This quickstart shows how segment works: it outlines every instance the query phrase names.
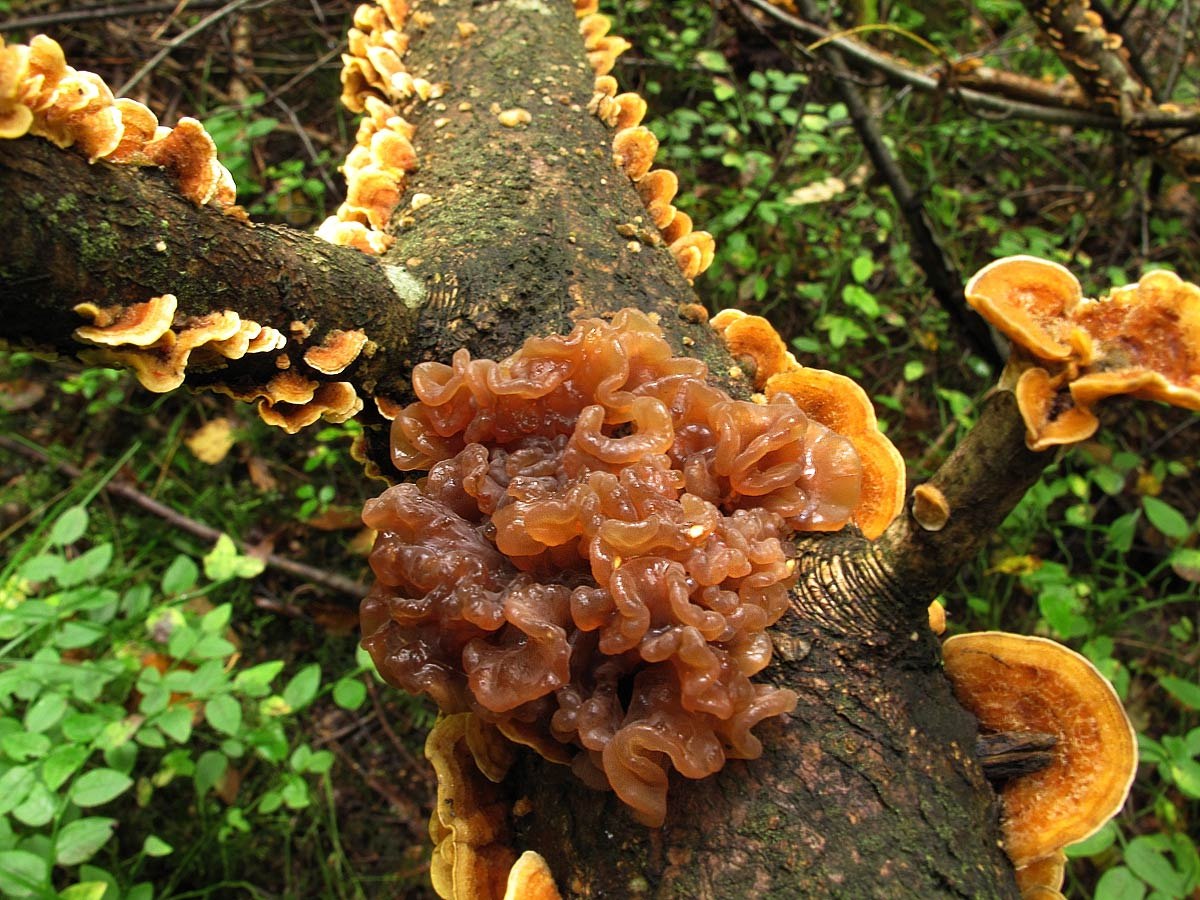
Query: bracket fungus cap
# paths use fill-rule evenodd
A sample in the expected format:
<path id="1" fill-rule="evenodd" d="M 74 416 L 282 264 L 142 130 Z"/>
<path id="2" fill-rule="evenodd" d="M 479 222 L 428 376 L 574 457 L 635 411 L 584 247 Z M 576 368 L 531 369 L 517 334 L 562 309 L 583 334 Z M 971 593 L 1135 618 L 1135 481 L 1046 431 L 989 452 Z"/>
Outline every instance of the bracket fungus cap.
<path id="1" fill-rule="evenodd" d="M 1006 853 L 1018 868 L 1092 835 L 1121 809 L 1131 786 L 1137 766 L 1136 736 L 1115 691 L 1090 661 L 1077 652 L 1046 638 L 993 632 L 956 635 L 943 643 L 944 666 L 958 699 L 988 731 L 1036 731 L 1055 735 L 1054 761 L 1043 770 L 1013 779 L 1001 792 L 1003 834 Z"/>
<path id="2" fill-rule="evenodd" d="M 1082 290 L 1076 277 L 1061 265 L 1034 257 L 1018 255 L 997 260 L 981 269 L 966 283 L 965 294 L 967 301 L 995 327 L 1015 343 L 1039 358 L 1047 360 L 1066 360 L 1073 350 L 1058 326 L 1082 300 Z"/>

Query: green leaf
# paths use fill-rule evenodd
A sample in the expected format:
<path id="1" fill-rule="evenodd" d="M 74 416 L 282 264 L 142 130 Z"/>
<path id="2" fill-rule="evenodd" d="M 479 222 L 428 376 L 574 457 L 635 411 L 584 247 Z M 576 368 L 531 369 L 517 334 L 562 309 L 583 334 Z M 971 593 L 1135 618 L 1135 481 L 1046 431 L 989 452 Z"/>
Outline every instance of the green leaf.
<path id="1" fill-rule="evenodd" d="M 1177 547 L 1172 553 L 1170 560 L 1171 567 L 1178 576 L 1192 583 L 1200 583 L 1200 549 L 1185 547 Z"/>
<path id="2" fill-rule="evenodd" d="M 313 700 L 320 685 L 321 671 L 319 664 L 313 663 L 304 668 L 288 682 L 283 691 L 282 696 L 293 711 L 297 710 L 305 706 Z"/>
<path id="3" fill-rule="evenodd" d="M 698 64 L 709 71 L 718 72 L 724 72 L 729 70 L 729 65 L 723 54 L 718 51 L 710 49 L 699 50 L 695 58 Z"/>
<path id="4" fill-rule="evenodd" d="M 240 729 L 242 721 L 242 711 L 240 703 L 236 699 L 224 693 L 213 698 L 205 704 L 205 716 L 210 725 L 217 730 L 230 735 L 236 735 Z"/>
<path id="5" fill-rule="evenodd" d="M 304 779 L 297 775 L 292 775 L 287 778 L 281 794 L 284 803 L 291 809 L 301 809 L 310 805 L 311 801 L 308 786 Z"/>
<path id="6" fill-rule="evenodd" d="M 1166 536 L 1178 540 L 1184 540 L 1188 535 L 1190 530 L 1186 518 L 1176 509 L 1160 499 L 1150 496 L 1143 496 L 1142 504 L 1148 519 L 1153 526 Z"/>
<path id="7" fill-rule="evenodd" d="M 905 380 L 910 382 L 915 381 L 924 376 L 926 369 L 924 362 L 917 360 L 910 360 L 904 364 L 903 375 Z"/>
<path id="8" fill-rule="evenodd" d="M 358 709 L 366 699 L 367 689 L 363 682 L 356 678 L 345 677 L 336 682 L 333 688 L 333 700 L 341 708 L 352 711 Z"/>
<path id="9" fill-rule="evenodd" d="M 65 716 L 69 704 L 63 695 L 55 693 L 48 693 L 43 695 L 28 708 L 24 717 L 24 726 L 27 731 L 36 733 L 45 731 L 56 724 Z"/>
<path id="10" fill-rule="evenodd" d="M 85 508 L 81 506 L 73 506 L 64 511 L 56 521 L 52 527 L 49 537 L 51 543 L 61 546 L 72 544 L 83 536 L 87 528 L 88 522 L 88 514 Z"/>
<path id="11" fill-rule="evenodd" d="M 334 760 L 334 756 L 332 752 L 327 750 L 321 750 L 312 753 L 306 765 L 306 770 L 310 773 L 319 775 L 327 773 L 332 767 Z"/>
<path id="12" fill-rule="evenodd" d="M 90 859 L 110 838 L 116 823 L 116 819 L 97 817 L 85 817 L 72 822 L 61 829 L 55 840 L 55 861 L 60 865 L 77 865 Z"/>
<path id="13" fill-rule="evenodd" d="M 860 284 L 866 283 L 874 273 L 876 268 L 874 260 L 870 255 L 864 254 L 855 257 L 851 264 L 851 273 L 854 280 Z"/>
<path id="14" fill-rule="evenodd" d="M 161 857 L 166 856 L 174 852 L 174 848 L 168 843 L 155 835 L 150 835 L 146 837 L 143 845 L 142 852 L 151 857 Z"/>
<path id="15" fill-rule="evenodd" d="M 1200 799 L 1200 763 L 1193 759 L 1171 759 L 1167 765 L 1167 771 L 1171 779 L 1183 794 L 1192 799 Z"/>
<path id="16" fill-rule="evenodd" d="M 164 594 L 173 595 L 185 593 L 194 587 L 199 577 L 199 570 L 194 561 L 183 554 L 176 556 L 162 576 L 161 587 Z"/>
<path id="17" fill-rule="evenodd" d="M 270 691 L 270 684 L 284 667 L 284 661 L 276 660 L 263 663 L 241 671 L 235 677 L 233 683 L 233 689 L 252 697 L 262 697 Z"/>
<path id="18" fill-rule="evenodd" d="M 239 554 L 233 541 L 227 534 L 221 534 L 212 550 L 203 559 L 204 574 L 212 581 L 222 581 L 234 578 L 250 579 L 258 576 L 265 568 L 264 560 Z"/>
<path id="19" fill-rule="evenodd" d="M 1145 885 L 1126 868 L 1122 866 L 1117 866 L 1104 873 L 1097 883 L 1093 900 L 1143 900 L 1146 892 Z"/>
<path id="20" fill-rule="evenodd" d="M 1136 529 L 1136 524 L 1141 515 L 1138 509 L 1117 518 L 1109 525 L 1107 539 L 1110 546 L 1119 553 L 1127 553 L 1131 548 Z"/>
<path id="21" fill-rule="evenodd" d="M 77 744 L 66 744 L 56 748 L 49 753 L 42 762 L 42 780 L 51 791 L 57 791 L 66 780 L 77 771 L 91 753 L 88 747 Z"/>
<path id="22" fill-rule="evenodd" d="M 7 814 L 20 804 L 26 797 L 37 781 L 33 768 L 29 766 L 13 766 L 0 777 L 0 816 Z"/>
<path id="23" fill-rule="evenodd" d="M 108 568 L 111 562 L 113 554 L 113 545 L 106 542 L 95 546 L 76 558 L 67 562 L 58 576 L 57 580 L 62 587 L 70 587 L 94 581 L 100 577 Z"/>
<path id="24" fill-rule="evenodd" d="M 59 900 L 102 900 L 110 885 L 103 881 L 83 881 L 70 886 L 58 893 Z"/>
<path id="25" fill-rule="evenodd" d="M 32 557 L 22 564 L 19 570 L 20 578 L 33 582 L 42 582 L 56 579 L 65 565 L 65 560 L 57 554 L 43 554 Z"/>
<path id="26" fill-rule="evenodd" d="M 1124 862 L 1135 875 L 1153 888 L 1170 896 L 1183 896 L 1184 877 L 1174 867 L 1165 855 L 1155 847 L 1155 841 L 1150 837 L 1139 837 L 1132 840 L 1125 849 Z"/>
<path id="27" fill-rule="evenodd" d="M 13 897 L 22 897 L 31 896 L 36 889 L 46 885 L 49 873 L 49 862 L 45 858 L 24 850 L 7 850 L 0 853 L 0 893 Z"/>
<path id="28" fill-rule="evenodd" d="M 201 622 L 201 629 L 207 633 L 214 634 L 222 631 L 229 623 L 232 613 L 232 605 L 227 602 L 214 608 L 205 615 Z"/>
<path id="29" fill-rule="evenodd" d="M 190 739 L 192 728 L 193 714 L 191 709 L 181 705 L 166 710 L 154 720 L 154 724 L 173 741 L 180 744 L 184 744 Z"/>
<path id="30" fill-rule="evenodd" d="M 14 809 L 12 814 L 15 819 L 33 828 L 39 828 L 52 820 L 56 814 L 57 799 L 44 784 L 39 782 L 34 784 L 23 802 Z"/>
<path id="31" fill-rule="evenodd" d="M 89 646 L 107 635 L 107 629 L 102 626 L 86 622 L 76 621 L 70 621 L 63 624 L 56 632 L 54 636 L 54 644 L 63 649 L 77 649 Z"/>
<path id="32" fill-rule="evenodd" d="M 42 734 L 33 734 L 23 731 L 19 731 L 5 736 L 0 740 L 0 750 L 13 761 L 22 762 L 27 759 L 43 757 L 51 748 L 52 744 L 50 738 Z"/>
<path id="33" fill-rule="evenodd" d="M 197 761 L 193 778 L 198 795 L 202 797 L 218 783 L 224 775 L 228 767 L 228 759 L 221 752 L 209 750 L 203 753 Z"/>
<path id="34" fill-rule="evenodd" d="M 1192 709 L 1200 709 L 1200 685 L 1174 676 L 1160 676 L 1158 680 L 1160 685 L 1181 703 Z"/>
<path id="35" fill-rule="evenodd" d="M 84 807 L 98 806 L 110 801 L 128 789 L 134 782 L 126 775 L 111 768 L 100 768 L 89 771 L 74 781 L 69 792 L 70 799 L 79 806 Z"/>

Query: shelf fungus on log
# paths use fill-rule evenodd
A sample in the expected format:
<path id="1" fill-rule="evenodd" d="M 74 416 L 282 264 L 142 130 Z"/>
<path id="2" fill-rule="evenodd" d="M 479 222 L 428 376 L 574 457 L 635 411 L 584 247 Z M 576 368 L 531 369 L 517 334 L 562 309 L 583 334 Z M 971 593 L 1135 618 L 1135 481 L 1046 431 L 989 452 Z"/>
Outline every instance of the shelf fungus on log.
<path id="1" fill-rule="evenodd" d="M 966 297 L 973 307 L 1010 339 L 1014 347 L 1002 383 L 1014 390 L 1027 431 L 1027 444 L 1033 451 L 1084 440 L 1093 435 L 1100 424 L 1091 408 L 1102 399 L 1122 393 L 1200 411 L 1200 288 L 1165 270 L 1146 273 L 1137 284 L 1115 288 L 1099 299 L 1085 299 L 1077 279 L 1063 266 L 1031 257 L 1017 256 L 999 260 L 983 268 L 966 284 Z"/>
<path id="2" fill-rule="evenodd" d="M 851 516 L 853 522 L 868 539 L 877 538 L 903 508 L 906 482 L 904 461 L 897 449 L 880 430 L 873 405 L 863 389 L 848 377 L 825 370 L 802 366 L 788 350 L 781 337 L 765 318 L 730 309 L 721 311 L 708 323 L 720 333 L 730 353 L 750 375 L 754 385 L 768 402 L 783 394 L 790 396 L 804 413 L 813 420 L 846 437 L 853 443 L 862 463 L 862 480 L 860 498 Z"/>
<path id="3" fill-rule="evenodd" d="M 646 101 L 634 92 L 619 93 L 617 80 L 609 74 L 617 57 L 631 46 L 624 39 L 608 35 L 611 24 L 607 16 L 598 13 L 595 0 L 576 0 L 575 7 L 586 52 L 596 75 L 593 94 L 587 109 L 608 126 L 616 129 L 612 144 L 614 165 L 633 181 L 650 217 L 686 279 L 693 280 L 711 265 L 715 254 L 715 241 L 708 232 L 693 230 L 691 218 L 676 209 L 672 203 L 679 189 L 678 177 L 668 169 L 651 169 L 659 146 L 654 135 L 641 123 L 647 111 Z"/>
<path id="4" fill-rule="evenodd" d="M 197 120 L 184 116 L 173 129 L 159 125 L 156 116 L 140 102 L 117 97 L 98 75 L 69 67 L 59 44 L 45 35 L 37 35 L 27 44 L 6 45 L 0 36 L 0 139 L 14 139 L 29 134 L 45 138 L 61 148 L 76 148 L 92 162 L 102 159 L 115 164 L 162 167 L 187 199 L 199 205 L 210 205 L 245 221 L 245 212 L 236 205 L 236 187 L 228 170 L 218 160 L 214 141 Z"/>
<path id="5" fill-rule="evenodd" d="M 1049 639 L 993 632 L 956 635 L 943 643 L 944 666 L 959 701 L 978 718 L 981 728 L 989 732 L 1037 732 L 1056 736 L 1052 762 L 1042 770 L 1012 778 L 1000 792 L 1005 851 L 1019 871 L 1043 860 L 1048 872 L 1054 869 L 1050 858 L 1068 845 L 1089 837 L 1120 810 L 1129 792 L 1137 767 L 1136 736 L 1112 686 L 1085 657 Z M 1026 872 L 1026 880 L 1057 891 L 1052 877 Z"/>
<path id="6" fill-rule="evenodd" d="M 366 505 L 363 520 L 380 534 L 370 560 L 377 582 L 361 608 L 363 642 L 386 680 L 409 691 L 429 694 L 446 714 L 471 711 L 512 740 L 571 767 L 588 785 L 611 790 L 648 826 L 664 823 L 669 770 L 697 779 L 715 773 L 731 758 L 753 759 L 762 753 L 753 725 L 794 709 L 795 694 L 751 680 L 772 657 L 766 629 L 784 613 L 796 568 L 787 538 L 796 530 L 838 530 L 858 506 L 863 470 L 853 442 L 809 417 L 784 393 L 765 403 L 735 400 L 706 381 L 707 366 L 696 359 L 674 357 L 659 328 L 643 313 L 624 309 L 610 323 L 587 319 L 566 336 L 534 337 L 506 360 L 473 359 L 460 349 L 450 365 L 423 362 L 412 372 L 417 401 L 397 413 L 391 425 L 393 462 L 401 470 L 429 469 L 417 483 L 397 485 Z"/>
<path id="7" fill-rule="evenodd" d="M 347 200 L 317 228 L 317 237 L 375 255 L 385 252 L 395 239 L 385 231 L 407 188 L 408 176 L 419 165 L 413 142 L 416 131 L 405 116 L 406 106 L 442 95 L 443 87 L 412 75 L 403 62 L 410 41 L 403 29 L 409 18 L 409 4 L 403 0 L 387 0 L 379 4 L 361 4 L 356 8 L 348 39 L 348 52 L 342 55 L 342 103 L 352 112 L 365 114 L 356 132 L 356 142 L 341 169 L 347 180 Z"/>

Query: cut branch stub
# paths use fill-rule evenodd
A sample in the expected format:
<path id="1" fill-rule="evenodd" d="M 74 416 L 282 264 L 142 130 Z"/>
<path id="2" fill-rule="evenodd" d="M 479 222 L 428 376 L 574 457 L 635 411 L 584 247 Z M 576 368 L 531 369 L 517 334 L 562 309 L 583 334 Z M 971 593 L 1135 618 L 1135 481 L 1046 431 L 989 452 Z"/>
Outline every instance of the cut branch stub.
<path id="1" fill-rule="evenodd" d="M 1149 272 L 1137 284 L 1116 288 L 1100 299 L 1084 299 L 1079 283 L 1069 271 L 1056 264 L 1031 257 L 1019 256 L 998 260 L 975 274 L 966 287 L 967 300 L 991 323 L 1013 341 L 1013 351 L 1002 383 L 1014 389 L 1027 430 L 1027 444 L 1033 451 L 1084 440 L 1096 432 L 1099 422 L 1091 408 L 1104 397 L 1127 394 L 1200 411 L 1200 288 L 1167 271 Z"/>

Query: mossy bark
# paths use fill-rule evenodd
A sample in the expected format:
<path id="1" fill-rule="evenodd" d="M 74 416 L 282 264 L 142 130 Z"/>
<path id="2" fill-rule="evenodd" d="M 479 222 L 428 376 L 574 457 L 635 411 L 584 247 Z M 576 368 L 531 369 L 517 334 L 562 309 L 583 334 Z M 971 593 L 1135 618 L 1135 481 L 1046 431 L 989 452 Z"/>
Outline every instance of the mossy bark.
<path id="1" fill-rule="evenodd" d="M 493 357 L 512 351 L 527 335 L 566 331 L 575 318 L 633 305 L 658 314 L 677 350 L 705 358 L 719 377 L 737 370 L 710 331 L 687 312 L 697 300 L 651 229 L 631 184 L 611 163 L 611 132 L 585 110 L 593 86 L 569 3 L 527 0 L 481 4 L 457 0 L 430 7 L 435 19 L 414 40 L 408 63 L 415 74 L 446 85 L 441 99 L 411 111 L 421 163 L 394 223 L 398 241 L 381 260 L 280 229 L 250 227 L 179 199 L 161 175 L 87 162 L 33 138 L 0 143 L 0 182 L 10 200 L 0 210 L 0 336 L 74 353 L 75 303 L 124 304 L 173 291 L 188 314 L 226 307 L 287 332 L 292 321 L 312 322 L 318 337 L 325 329 L 363 327 L 380 348 L 345 374 L 364 395 L 404 400 L 412 365 L 424 359 L 447 360 L 457 347 Z M 798 542 L 802 580 L 776 638 L 776 661 L 764 675 L 801 696 L 796 714 L 758 727 L 766 752 L 704 781 L 672 780 L 666 828 L 652 831 L 636 824 L 613 795 L 590 792 L 563 768 L 526 756 L 505 783 L 513 801 L 529 796 L 532 811 L 513 820 L 519 849 L 542 850 L 566 896 L 803 897 L 1015 897 L 1011 870 L 999 846 L 994 799 L 972 754 L 974 725 L 950 695 L 924 609 L 1037 475 L 1042 461 L 1022 449 L 1020 424 L 1009 402 L 986 414 L 969 453 L 955 458 L 937 478 L 951 502 L 953 526 L 940 533 L 919 532 L 905 516 L 876 544 L 850 534 L 809 536 Z M 218 372 L 194 373 L 195 385 L 262 377 L 240 362 Z M 375 456 L 386 459 L 385 425 L 367 403 Z M 516 107 L 530 112 L 529 124 L 506 129 L 497 112 Z M 433 202 L 412 210 L 415 193 L 429 194 Z M 470 22 L 478 30 L 464 38 L 457 23 Z"/>

